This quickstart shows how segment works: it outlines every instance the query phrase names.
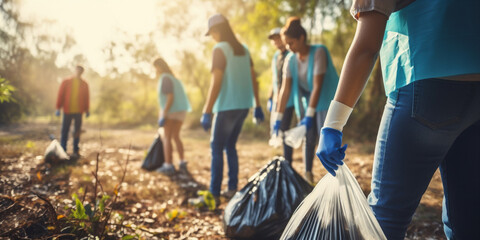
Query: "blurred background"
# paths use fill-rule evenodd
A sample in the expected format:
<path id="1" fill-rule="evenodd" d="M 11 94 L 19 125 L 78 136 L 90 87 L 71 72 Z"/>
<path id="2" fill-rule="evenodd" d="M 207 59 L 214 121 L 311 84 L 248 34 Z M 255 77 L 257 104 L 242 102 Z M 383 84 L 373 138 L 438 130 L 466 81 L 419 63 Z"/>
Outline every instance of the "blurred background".
<path id="1" fill-rule="evenodd" d="M 194 111 L 187 116 L 186 128 L 200 128 L 199 120 L 210 82 L 211 53 L 215 42 L 205 35 L 208 17 L 216 13 L 223 13 L 229 20 L 240 41 L 249 47 L 260 84 L 260 95 L 264 112 L 271 82 L 270 62 L 275 50 L 267 38 L 269 30 L 283 26 L 289 16 L 299 16 L 308 33 L 308 43 L 323 43 L 329 48 L 336 68 L 339 73 L 355 31 L 356 22 L 349 13 L 350 0 L 185 0 L 178 1 L 160 0 L 0 0 L 0 124 L 35 121 L 50 122 L 61 121 L 54 114 L 56 97 L 61 79 L 72 75 L 74 65 L 82 65 L 86 69 L 84 77 L 90 85 L 91 99 L 90 117 L 86 124 L 99 124 L 118 127 L 157 127 L 158 105 L 156 92 L 157 80 L 151 63 L 157 57 L 163 57 L 171 67 L 174 73 L 185 85 Z M 345 134 L 351 141 L 373 142 L 375 138 L 385 99 L 380 68 L 378 60 L 364 93 L 348 123 Z M 268 136 L 268 118 L 263 128 L 255 127 L 252 121 L 245 121 L 244 132 Z"/>

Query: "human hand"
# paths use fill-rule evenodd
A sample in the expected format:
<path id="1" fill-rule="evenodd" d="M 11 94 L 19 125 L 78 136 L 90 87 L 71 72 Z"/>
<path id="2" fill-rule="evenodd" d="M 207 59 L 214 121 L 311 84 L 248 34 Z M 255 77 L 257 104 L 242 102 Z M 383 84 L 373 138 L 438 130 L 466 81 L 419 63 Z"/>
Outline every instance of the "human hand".
<path id="1" fill-rule="evenodd" d="M 256 118 L 256 123 L 260 123 L 264 121 L 264 115 L 261 107 L 259 106 L 255 108 L 254 115 L 255 120 Z"/>
<path id="2" fill-rule="evenodd" d="M 345 152 L 347 148 L 347 143 L 342 148 L 342 132 L 336 129 L 325 127 L 321 129 L 319 143 L 316 154 L 319 159 L 328 172 L 334 176 L 336 176 L 335 170 L 337 170 L 339 165 L 343 165 L 343 160 L 345 157 Z"/>
<path id="3" fill-rule="evenodd" d="M 56 117 L 57 116 L 60 116 L 60 111 L 58 108 L 55 112 Z"/>
<path id="4" fill-rule="evenodd" d="M 163 117 L 158 120 L 158 125 L 159 127 L 163 127 L 165 123 L 165 117 L 164 119 Z"/>
<path id="5" fill-rule="evenodd" d="M 308 116 L 305 117 L 301 120 L 300 125 L 305 125 L 306 129 L 309 130 L 312 126 L 313 122 L 313 118 Z"/>
<path id="6" fill-rule="evenodd" d="M 269 98 L 267 104 L 267 109 L 270 113 L 272 110 L 273 102 L 272 98 Z"/>
<path id="7" fill-rule="evenodd" d="M 211 127 L 211 114 L 209 113 L 203 113 L 203 114 L 200 120 L 201 124 L 205 131 L 208 131 Z"/>

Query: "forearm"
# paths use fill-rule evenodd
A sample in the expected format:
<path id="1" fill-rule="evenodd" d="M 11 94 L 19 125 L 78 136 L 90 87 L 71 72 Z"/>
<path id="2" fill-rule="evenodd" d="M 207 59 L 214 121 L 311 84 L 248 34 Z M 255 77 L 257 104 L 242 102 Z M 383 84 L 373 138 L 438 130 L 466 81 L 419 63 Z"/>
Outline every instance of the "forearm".
<path id="1" fill-rule="evenodd" d="M 260 103 L 258 87 L 258 83 L 255 72 L 253 66 L 252 66 L 251 70 L 251 74 L 253 90 L 255 101 L 256 108 L 261 106 Z"/>
<path id="2" fill-rule="evenodd" d="M 168 95 L 167 93 L 167 97 L 165 106 L 163 110 L 163 116 L 167 115 L 169 112 L 172 105 L 173 105 L 174 95 L 173 93 L 169 93 Z"/>
<path id="3" fill-rule="evenodd" d="M 213 73 L 213 74 L 208 94 L 207 99 L 207 100 L 203 109 L 203 113 L 211 113 L 213 108 L 213 106 L 219 94 L 221 87 L 222 80 L 223 76 L 223 72 L 219 70 L 215 69 Z"/>
<path id="4" fill-rule="evenodd" d="M 291 93 L 291 78 L 285 78 L 282 82 L 282 87 L 281 85 L 279 97 L 277 105 L 277 112 L 282 113 L 284 112 L 289 98 Z"/>
<path id="5" fill-rule="evenodd" d="M 372 70 L 379 52 L 383 38 L 387 18 L 385 15 L 375 12 L 362 13 L 359 19 L 355 36 L 351 46 L 347 54 L 341 73 L 340 78 L 335 97 L 334 99 L 350 107 L 354 107 L 364 89 L 369 76 Z"/>
<path id="6" fill-rule="evenodd" d="M 313 89 L 310 95 L 308 108 L 309 107 L 315 109 L 316 109 L 322 88 L 324 79 L 324 74 L 320 75 L 314 76 L 314 80 Z"/>

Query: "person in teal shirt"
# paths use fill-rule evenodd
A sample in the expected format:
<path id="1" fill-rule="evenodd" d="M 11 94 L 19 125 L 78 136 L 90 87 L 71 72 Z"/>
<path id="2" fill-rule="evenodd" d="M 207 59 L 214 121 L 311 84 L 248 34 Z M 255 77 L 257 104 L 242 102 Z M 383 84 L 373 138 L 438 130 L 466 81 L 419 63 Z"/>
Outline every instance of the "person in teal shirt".
<path id="1" fill-rule="evenodd" d="M 356 33 L 345 60 L 335 98 L 331 103 L 324 126 L 321 131 L 317 155 L 326 169 L 333 175 L 345 156 L 346 145 L 342 146 L 342 130 L 362 92 L 379 53 L 387 99 L 378 132 L 374 158 L 371 188 L 368 201 L 388 240 L 403 239 L 417 207 L 436 170 L 440 169 L 444 193 L 442 216 L 445 234 L 448 239 L 478 239 L 480 235 L 480 111 L 480 18 L 480 1 L 458 0 L 354 0 L 350 11 L 358 21 Z"/>
<path id="2" fill-rule="evenodd" d="M 158 96 L 160 108 L 158 125 L 164 129 L 164 134 L 163 145 L 165 162 L 161 167 L 157 169 L 157 172 L 167 175 L 171 175 L 175 173 L 175 169 L 172 163 L 173 153 L 172 139 L 174 141 L 180 158 L 179 169 L 183 171 L 186 171 L 187 162 L 185 160 L 183 143 L 180 137 L 180 131 L 187 112 L 191 111 L 191 109 L 189 101 L 182 83 L 175 77 L 167 63 L 161 58 L 157 58 L 153 64 L 155 68 L 158 79 Z"/>
<path id="3" fill-rule="evenodd" d="M 305 30 L 301 25 L 300 19 L 296 17 L 290 17 L 282 31 L 283 36 L 288 47 L 292 52 L 287 56 L 284 65 L 284 78 L 280 92 L 280 96 L 277 109 L 277 115 L 274 130 L 276 133 L 280 128 L 281 120 L 288 104 L 288 99 L 292 96 L 295 109 L 298 119 L 302 119 L 301 124 L 305 125 L 307 130 L 304 147 L 305 177 L 310 183 L 314 183 L 314 177 L 312 172 L 313 162 L 319 129 L 323 128 L 323 125 L 330 101 L 333 99 L 338 82 L 338 76 L 327 48 L 323 45 L 311 45 L 307 44 L 307 35 Z"/>
<path id="4" fill-rule="evenodd" d="M 214 197 L 218 200 L 220 195 L 221 185 L 223 177 L 223 153 L 225 150 L 227 157 L 228 169 L 228 190 L 224 192 L 224 196 L 228 197 L 232 197 L 237 190 L 238 180 L 238 157 L 236 149 L 236 143 L 242 128 L 243 123 L 248 113 L 249 109 L 255 106 L 254 116 L 257 122 L 264 121 L 264 116 L 260 104 L 258 94 L 258 85 L 255 74 L 252 61 L 248 49 L 238 41 L 233 32 L 227 19 L 221 13 L 211 16 L 208 22 L 208 34 L 217 42 L 213 50 L 212 73 L 212 79 L 206 102 L 203 111 L 201 123 L 206 132 L 212 127 L 212 114 L 214 114 L 213 124 L 213 128 L 211 132 L 211 152 L 212 156 L 211 165 L 211 176 L 210 191 Z"/>

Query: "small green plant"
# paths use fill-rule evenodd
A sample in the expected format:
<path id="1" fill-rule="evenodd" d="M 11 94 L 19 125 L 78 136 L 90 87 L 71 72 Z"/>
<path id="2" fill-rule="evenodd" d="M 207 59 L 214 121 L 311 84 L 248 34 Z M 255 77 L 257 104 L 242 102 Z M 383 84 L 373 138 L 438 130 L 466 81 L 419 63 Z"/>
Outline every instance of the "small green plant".
<path id="1" fill-rule="evenodd" d="M 16 90 L 9 82 L 3 78 L 0 78 L 0 103 L 14 101 L 14 98 L 12 97 L 12 93 Z"/>

